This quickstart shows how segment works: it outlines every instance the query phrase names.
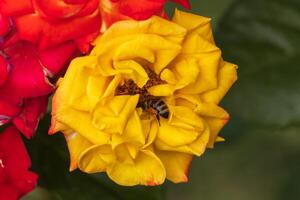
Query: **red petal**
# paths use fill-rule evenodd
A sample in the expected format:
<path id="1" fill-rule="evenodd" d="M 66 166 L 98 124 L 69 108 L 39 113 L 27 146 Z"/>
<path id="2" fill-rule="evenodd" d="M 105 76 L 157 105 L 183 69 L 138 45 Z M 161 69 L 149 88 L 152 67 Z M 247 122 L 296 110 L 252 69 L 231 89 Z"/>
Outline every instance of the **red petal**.
<path id="1" fill-rule="evenodd" d="M 9 185 L 6 183 L 2 184 L 0 184 L 0 199 L 3 200 L 19 200 L 20 196 L 19 192 L 14 186 L 10 185 Z"/>
<path id="2" fill-rule="evenodd" d="M 191 4 L 190 6 L 189 0 L 170 0 L 181 5 L 187 9 L 191 9 Z"/>
<path id="3" fill-rule="evenodd" d="M 36 14 L 28 14 L 26 15 L 25 15 L 18 17 L 15 18 L 15 22 L 16 28 L 18 32 L 17 33 L 20 40 L 31 41 L 29 42 L 37 43 L 39 40 L 42 33 L 43 26 L 47 26 L 47 23 L 40 17 Z"/>
<path id="4" fill-rule="evenodd" d="M 47 105 L 47 101 L 48 97 L 47 96 L 43 96 L 41 97 L 30 99 L 26 99 L 24 102 L 24 106 L 22 111 L 18 116 L 13 119 L 13 122 L 15 125 L 28 139 L 32 137 L 38 125 L 38 123 L 40 119 L 46 111 Z"/>
<path id="5" fill-rule="evenodd" d="M 31 163 L 25 147 L 19 133 L 17 129 L 12 126 L 5 129 L 0 135 L 0 158 L 2 163 L 1 167 L 6 174 L 6 181 L 3 183 L 8 187 L 4 187 L 0 183 L 0 195 L 3 190 L 5 190 L 7 195 L 14 197 L 18 194 L 18 197 L 32 190 L 36 186 L 37 176 L 33 173 L 28 171 L 29 166 L 30 168 Z"/>
<path id="6" fill-rule="evenodd" d="M 76 18 L 68 22 L 58 24 L 54 25 L 50 25 L 44 29 L 44 34 L 42 38 L 41 39 L 40 44 L 41 48 L 45 48 L 50 46 L 52 43 L 52 45 L 60 43 L 69 40 L 75 40 L 83 36 L 88 35 L 92 33 L 98 33 L 100 29 L 100 22 L 101 20 L 100 15 L 96 14 L 93 16 L 86 16 L 78 18 Z M 89 42 L 91 41 L 86 41 Z"/>
<path id="7" fill-rule="evenodd" d="M 4 131 L 0 133 L 0 151 L 4 156 L 3 161 L 4 159 L 4 167 L 11 172 L 17 171 L 20 169 L 26 169 L 26 170 L 30 167 L 31 163 L 20 135 L 17 129 L 13 126 L 8 126 Z"/>
<path id="8" fill-rule="evenodd" d="M 142 0 L 144 1 L 138 0 L 121 0 L 118 5 L 120 13 L 124 15 L 126 15 L 137 20 L 141 20 L 146 19 L 152 16 L 153 15 L 160 13 L 162 11 L 165 4 L 166 0 L 160 0 L 156 1 L 150 0 Z"/>
<path id="9" fill-rule="evenodd" d="M 8 16 L 15 15 L 21 15 L 27 13 L 32 12 L 32 9 L 31 0 L 1 0 L 0 3 L 0 11 L 4 13 Z"/>
<path id="10" fill-rule="evenodd" d="M 10 66 L 6 59 L 0 54 L 0 86 L 5 82 L 8 76 L 10 68 Z"/>
<path id="11" fill-rule="evenodd" d="M 36 50 L 34 46 L 27 43 L 18 42 L 18 44 L 5 50 L 7 54 L 8 54 L 10 58 L 9 60 L 12 67 L 11 73 L 7 80 L 0 89 L 0 92 L 5 92 L 3 93 L 10 94 L 12 90 L 14 95 L 23 98 L 29 98 L 36 97 L 49 94 L 53 91 L 53 86 L 49 83 L 45 73 L 38 57 Z"/>
<path id="12" fill-rule="evenodd" d="M 75 41 L 78 48 L 82 53 L 87 54 L 89 51 L 91 47 L 91 42 L 94 41 L 94 40 L 99 34 L 98 30 L 97 32 L 91 33 L 93 34 L 86 35 L 83 37 L 77 38 L 76 41 Z"/>
<path id="13" fill-rule="evenodd" d="M 2 36 L 2 37 L 6 35 L 8 32 L 10 27 L 10 23 L 8 17 L 7 17 L 1 13 L 0 14 L 0 36 Z"/>
<path id="14" fill-rule="evenodd" d="M 1 94 L 0 95 L 0 125 L 5 124 L 8 122 L 21 111 L 21 102 L 13 101 L 16 99 L 10 99 L 9 96 Z"/>
<path id="15" fill-rule="evenodd" d="M 57 20 L 71 17 L 75 15 L 81 11 L 85 5 L 86 1 L 82 4 L 69 4 L 63 1 L 59 0 L 32 0 L 32 2 L 34 6 L 34 10 L 35 10 L 43 17 L 48 19 L 46 20 Z"/>
<path id="16" fill-rule="evenodd" d="M 65 68 L 67 64 L 70 60 L 76 49 L 76 47 L 74 43 L 70 42 L 46 50 L 40 51 L 39 55 L 42 65 L 48 69 L 52 75 L 58 74 L 60 72 Z"/>
<path id="17" fill-rule="evenodd" d="M 17 188 L 20 193 L 21 197 L 22 196 L 31 191 L 36 187 L 37 183 L 38 177 L 35 173 L 29 171 L 25 171 L 21 172 L 12 174 L 11 181 L 16 188 Z"/>
<path id="18" fill-rule="evenodd" d="M 99 4 L 99 0 L 89 0 L 85 7 L 76 15 L 76 17 L 80 17 L 92 14 L 95 10 L 98 10 Z M 69 1 L 85 1 L 83 0 L 67 0 Z M 66 3 L 68 1 L 66 0 L 65 0 Z M 88 0 L 84 0 L 86 1 Z"/>

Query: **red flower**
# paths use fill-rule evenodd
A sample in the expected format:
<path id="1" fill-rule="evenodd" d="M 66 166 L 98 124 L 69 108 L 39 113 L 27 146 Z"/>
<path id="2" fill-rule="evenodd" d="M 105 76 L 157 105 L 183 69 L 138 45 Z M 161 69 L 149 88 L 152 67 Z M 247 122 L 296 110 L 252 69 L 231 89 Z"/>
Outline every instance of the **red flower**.
<path id="1" fill-rule="evenodd" d="M 0 0 L 0 11 L 4 16 L 10 16 L 1 22 L 7 22 L 0 24 L 0 36 L 1 34 L 1 29 L 3 30 L 9 26 L 8 22 L 12 19 L 14 31 L 15 31 L 14 35 L 10 39 L 5 41 L 6 45 L 21 40 L 29 41 L 33 43 L 38 44 L 40 48 L 44 49 L 58 45 L 67 41 L 74 41 L 83 52 L 87 51 L 90 43 L 98 33 L 100 29 L 101 21 L 98 7 L 99 5 L 99 0 L 12 0 Z"/>
<path id="2" fill-rule="evenodd" d="M 99 4 L 98 0 L 35 0 L 18 0 L 14 1 L 6 0 L 0 1 L 0 114 L 0 125 L 11 122 L 29 139 L 35 131 L 38 124 L 39 120 L 46 110 L 48 96 L 53 91 L 54 87 L 51 83 L 50 79 L 56 79 L 57 75 L 63 71 L 76 52 L 78 46 L 82 52 L 88 51 L 90 43 L 99 32 L 101 21 L 98 9 Z"/>
<path id="3" fill-rule="evenodd" d="M 45 50 L 39 50 L 33 45 L 27 42 L 19 42 L 14 45 L 8 47 L 0 51 L 0 125 L 12 121 L 19 130 L 28 138 L 32 136 L 35 131 L 40 118 L 46 110 L 48 95 L 53 91 L 54 87 L 49 80 L 54 77 L 63 69 L 71 58 L 75 48 L 74 44 L 70 42 L 56 47 Z"/>
<path id="4" fill-rule="evenodd" d="M 18 133 L 17 129 L 12 126 L 10 126 L 0 133 L 0 200 L 16 200 L 27 193 L 34 189 L 37 183 L 37 175 L 27 170 L 31 165 L 30 159 L 27 153 L 24 145 L 19 133 Z"/>
<path id="5" fill-rule="evenodd" d="M 138 20 L 142 20 L 150 18 L 153 15 L 165 16 L 164 6 L 168 0 L 102 0 L 100 8 L 101 8 L 101 12 L 103 21 L 106 26 L 109 26 L 115 22 L 121 20 L 128 19 L 132 18 Z M 190 8 L 189 0 L 170 0 L 183 6 L 188 9 Z"/>

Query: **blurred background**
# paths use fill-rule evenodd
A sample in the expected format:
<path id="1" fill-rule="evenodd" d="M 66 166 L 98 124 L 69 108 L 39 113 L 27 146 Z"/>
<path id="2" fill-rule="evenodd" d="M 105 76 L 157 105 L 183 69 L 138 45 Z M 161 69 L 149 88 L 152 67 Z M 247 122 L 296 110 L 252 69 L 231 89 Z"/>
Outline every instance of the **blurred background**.
<path id="1" fill-rule="evenodd" d="M 284 200 L 300 200 L 300 194 L 300 0 L 191 0 L 192 8 L 191 12 L 212 18 L 216 42 L 223 51 L 224 59 L 239 65 L 239 80 L 230 91 L 222 103 L 223 107 L 231 114 L 231 120 L 221 132 L 227 142 L 217 144 L 215 148 L 206 152 L 202 157 L 194 159 L 191 169 L 189 182 L 184 184 L 173 184 L 169 182 L 160 187 L 121 187 L 114 184 L 104 175 L 88 175 L 78 172 L 68 173 L 68 154 L 62 135 L 47 136 L 47 124 L 49 124 L 49 117 L 43 121 L 35 138 L 30 141 L 26 141 L 32 158 L 33 168 L 40 176 L 39 187 L 22 200 L 75 200 L 79 199 L 128 200 L 134 199 L 153 200 Z M 175 4 L 169 4 L 170 15 Z"/>

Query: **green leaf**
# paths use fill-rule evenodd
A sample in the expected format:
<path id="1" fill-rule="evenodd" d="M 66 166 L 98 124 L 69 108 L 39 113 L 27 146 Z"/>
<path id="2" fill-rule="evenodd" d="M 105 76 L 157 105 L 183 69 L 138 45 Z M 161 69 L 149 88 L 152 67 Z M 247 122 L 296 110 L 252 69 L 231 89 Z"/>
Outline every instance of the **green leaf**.
<path id="1" fill-rule="evenodd" d="M 60 198 L 57 197 L 46 189 L 41 187 L 37 187 L 34 191 L 23 197 L 22 200 L 55 200 Z"/>
<path id="2" fill-rule="evenodd" d="M 212 18 L 212 22 L 215 26 L 224 13 L 234 0 L 221 0 L 223 1 L 217 0 L 190 0 L 191 8 L 191 10 L 187 10 L 179 6 L 177 5 L 179 4 L 171 3 L 167 4 L 167 9 L 169 16 L 173 16 L 173 13 L 175 8 L 179 8 L 180 10 L 184 10 L 188 12 L 190 12 L 201 15 L 202 16 L 206 16 Z"/>
<path id="3" fill-rule="evenodd" d="M 252 0 L 250 1 L 244 0 L 242 1 L 237 1 L 227 12 L 220 23 L 217 34 L 217 42 L 223 51 L 225 59 L 233 62 L 239 65 L 239 80 L 230 92 L 225 104 L 232 116 L 241 120 L 264 126 L 278 127 L 287 126 L 291 124 L 300 122 L 300 58 L 299 60 L 300 52 L 300 2 L 297 0 Z"/>

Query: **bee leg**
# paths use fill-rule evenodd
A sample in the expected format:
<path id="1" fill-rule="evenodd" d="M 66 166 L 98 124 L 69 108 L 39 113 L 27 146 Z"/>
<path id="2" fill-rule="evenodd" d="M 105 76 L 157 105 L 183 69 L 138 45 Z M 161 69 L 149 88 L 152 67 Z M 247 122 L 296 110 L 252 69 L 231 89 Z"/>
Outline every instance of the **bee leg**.
<path id="1" fill-rule="evenodd" d="M 161 124 L 160 123 L 160 118 L 159 114 L 156 114 L 156 117 L 158 121 L 160 127 Z"/>

